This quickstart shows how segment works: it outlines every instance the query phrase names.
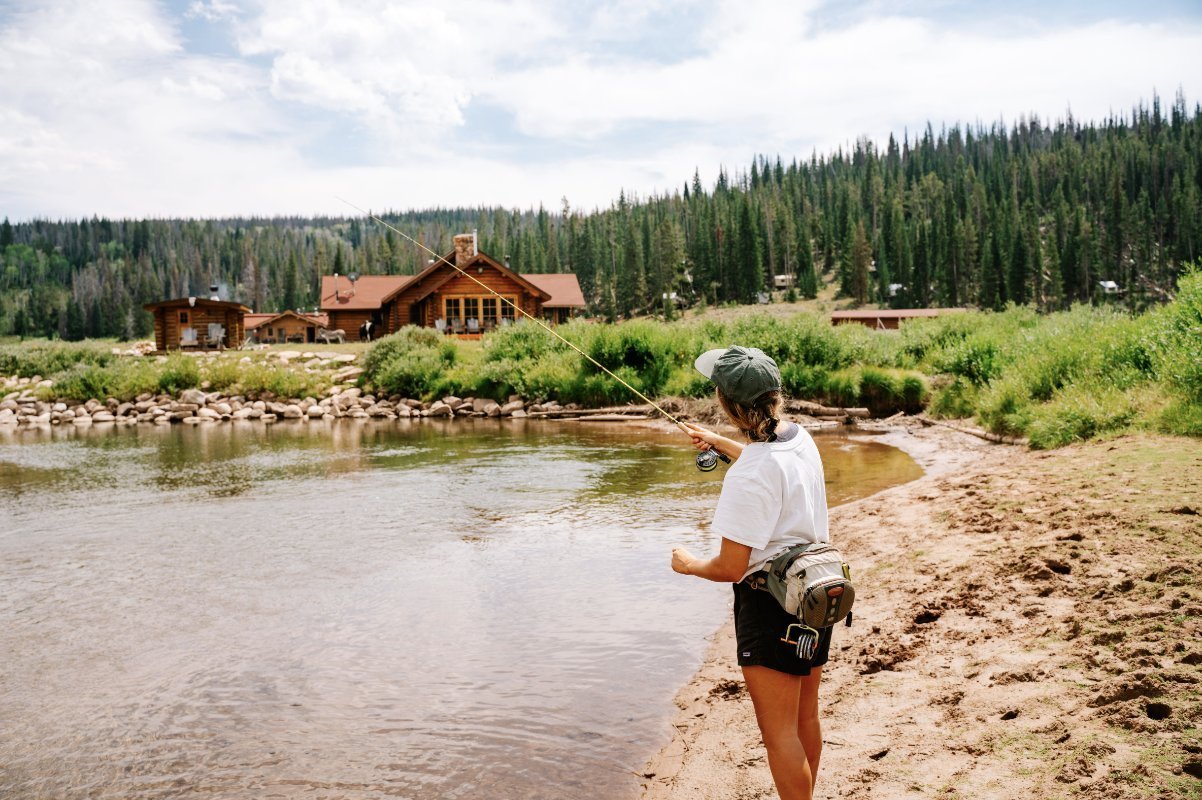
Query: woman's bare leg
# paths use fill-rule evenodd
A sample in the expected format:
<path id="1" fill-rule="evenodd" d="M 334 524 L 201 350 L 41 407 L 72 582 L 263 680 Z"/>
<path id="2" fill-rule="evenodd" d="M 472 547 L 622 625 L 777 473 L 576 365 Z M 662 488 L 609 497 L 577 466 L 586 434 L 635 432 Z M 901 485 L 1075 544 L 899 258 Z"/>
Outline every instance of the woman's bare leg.
<path id="1" fill-rule="evenodd" d="M 743 668 L 743 675 L 755 709 L 757 720 L 767 752 L 770 769 L 781 800 L 812 800 L 812 774 L 806 751 L 799 736 L 799 697 L 802 678 L 784 673 L 766 667 L 748 666 Z"/>
<path id="2" fill-rule="evenodd" d="M 807 757 L 812 783 L 816 783 L 822 749 L 822 736 L 818 710 L 818 695 L 822 667 L 815 667 L 809 675 L 801 677 L 797 722 L 797 732 Z"/>

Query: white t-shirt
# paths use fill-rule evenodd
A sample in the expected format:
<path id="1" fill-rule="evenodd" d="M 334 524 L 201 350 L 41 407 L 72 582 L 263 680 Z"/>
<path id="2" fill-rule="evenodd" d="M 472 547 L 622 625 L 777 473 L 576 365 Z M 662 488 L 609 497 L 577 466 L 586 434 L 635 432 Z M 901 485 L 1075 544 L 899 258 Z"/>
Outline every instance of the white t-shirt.
<path id="1" fill-rule="evenodd" d="M 797 543 L 829 543 L 828 516 L 823 467 L 817 447 L 809 433 L 798 425 L 795 435 L 785 442 L 751 443 L 745 446 L 739 459 L 727 470 L 711 528 L 722 537 L 753 548 L 746 576 L 762 568 L 767 560 Z"/>

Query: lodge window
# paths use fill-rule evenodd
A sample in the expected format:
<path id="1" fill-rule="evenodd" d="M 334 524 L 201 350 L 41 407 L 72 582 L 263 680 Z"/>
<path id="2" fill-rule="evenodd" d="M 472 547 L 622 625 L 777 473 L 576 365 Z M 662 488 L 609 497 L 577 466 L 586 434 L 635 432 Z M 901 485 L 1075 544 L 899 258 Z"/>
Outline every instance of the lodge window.
<path id="1" fill-rule="evenodd" d="M 179 311 L 179 322 L 181 325 L 185 325 L 189 324 L 189 311 Z"/>
<path id="2" fill-rule="evenodd" d="M 499 322 L 514 322 L 516 314 L 512 304 L 517 301 L 517 297 L 506 297 L 502 299 L 495 296 L 466 295 L 444 298 L 445 317 L 452 326 L 456 320 L 466 325 L 468 320 L 476 319 L 481 330 L 495 328 Z"/>

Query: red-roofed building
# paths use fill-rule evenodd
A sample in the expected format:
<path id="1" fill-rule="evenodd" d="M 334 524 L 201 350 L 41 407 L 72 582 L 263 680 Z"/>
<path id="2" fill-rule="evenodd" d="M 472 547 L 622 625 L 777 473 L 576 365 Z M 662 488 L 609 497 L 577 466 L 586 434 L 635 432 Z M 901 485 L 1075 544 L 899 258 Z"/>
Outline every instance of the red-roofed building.
<path id="1" fill-rule="evenodd" d="M 407 325 L 430 327 L 465 336 L 476 336 L 501 325 L 512 323 L 523 316 L 514 306 L 527 314 L 554 322 L 562 322 L 586 305 L 575 274 L 519 274 L 477 249 L 474 234 L 454 236 L 454 250 L 415 276 L 360 276 L 353 282 L 344 275 L 322 276 L 319 308 L 329 316 L 329 328 L 344 330 L 349 340 L 360 340 L 365 332 L 373 339 L 392 333 Z M 364 328 L 370 322 L 370 334 Z"/>
<path id="2" fill-rule="evenodd" d="M 965 312 L 965 308 L 926 308 L 922 309 L 891 309 L 838 311 L 831 314 L 832 325 L 855 323 L 861 324 L 871 328 L 890 330 L 898 329 L 904 320 L 918 318 L 929 318 L 947 314 Z"/>
<path id="3" fill-rule="evenodd" d="M 328 317 L 324 314 L 304 314 L 290 310 L 273 314 L 267 313 L 246 314 L 245 329 L 248 337 L 253 336 L 256 341 L 262 343 L 272 342 L 277 343 L 314 343 L 318 341 L 318 332 L 328 326 Z"/>

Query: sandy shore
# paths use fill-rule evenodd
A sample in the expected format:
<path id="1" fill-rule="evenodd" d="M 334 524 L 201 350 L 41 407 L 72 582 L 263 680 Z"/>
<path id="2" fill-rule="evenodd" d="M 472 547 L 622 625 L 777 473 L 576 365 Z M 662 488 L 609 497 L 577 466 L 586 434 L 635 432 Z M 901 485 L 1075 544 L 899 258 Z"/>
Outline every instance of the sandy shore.
<path id="1" fill-rule="evenodd" d="M 876 438 L 905 448 L 928 470 L 923 479 L 832 510 L 832 532 L 853 567 L 858 586 L 854 626 L 837 630 L 822 690 L 825 747 L 816 798 L 1111 798 L 1198 797 L 1202 786 L 1202 580 L 1202 449 L 1196 441 L 1143 435 L 1040 453 L 916 424 L 894 427 Z M 733 626 L 721 627 L 701 671 L 678 693 L 674 739 L 646 766 L 644 798 L 776 798 L 751 706 L 734 663 Z"/>

